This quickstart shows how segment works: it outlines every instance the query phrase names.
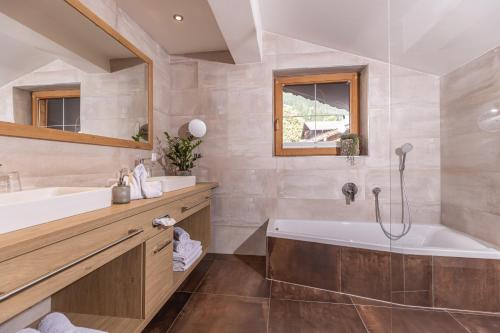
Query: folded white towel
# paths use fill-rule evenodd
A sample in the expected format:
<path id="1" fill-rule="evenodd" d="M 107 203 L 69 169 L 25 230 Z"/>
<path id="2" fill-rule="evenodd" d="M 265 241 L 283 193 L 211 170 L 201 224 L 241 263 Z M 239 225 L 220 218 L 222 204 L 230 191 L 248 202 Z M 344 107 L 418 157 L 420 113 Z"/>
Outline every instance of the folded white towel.
<path id="1" fill-rule="evenodd" d="M 190 240 L 190 235 L 185 230 L 180 227 L 175 227 L 174 230 L 174 239 L 178 241 L 186 241 Z"/>
<path id="2" fill-rule="evenodd" d="M 173 270 L 176 271 L 184 271 L 188 270 L 195 261 L 200 257 L 202 253 L 202 249 L 200 248 L 190 260 L 185 262 L 174 261 L 173 266 Z"/>
<path id="3" fill-rule="evenodd" d="M 176 220 L 170 217 L 164 217 L 160 218 L 155 218 L 152 225 L 157 226 L 159 225 L 167 227 L 175 225 L 176 221 Z"/>
<path id="4" fill-rule="evenodd" d="M 124 176 L 125 183 L 127 186 L 128 184 L 130 188 L 131 200 L 134 200 L 143 199 L 141 187 L 140 183 L 136 179 L 133 175 L 133 173 L 132 173 L 125 177 Z"/>
<path id="5" fill-rule="evenodd" d="M 144 178 L 141 183 L 142 191 L 143 196 L 146 198 L 154 198 L 162 196 L 163 192 L 162 191 L 162 187 L 161 182 L 157 181 L 146 181 Z"/>
<path id="6" fill-rule="evenodd" d="M 146 181 L 147 177 L 147 171 L 143 164 L 138 164 L 134 169 L 132 173 L 125 177 L 125 183 L 130 186 L 131 200 L 136 200 L 146 198 L 152 198 L 159 197 L 163 194 L 161 182 L 157 181 Z"/>
<path id="7" fill-rule="evenodd" d="M 185 254 L 178 254 L 174 252 L 173 258 L 174 262 L 180 262 L 184 263 L 188 262 L 200 252 L 202 251 L 202 246 L 200 245 L 196 247 L 190 252 Z"/>
<path id="8" fill-rule="evenodd" d="M 18 333 L 41 333 L 40 331 L 30 328 L 27 328 L 23 329 L 19 331 L 16 332 Z"/>
<path id="9" fill-rule="evenodd" d="M 78 327 L 74 326 L 66 316 L 61 313 L 55 312 L 49 314 L 43 318 L 40 322 L 38 326 L 38 330 L 42 333 L 105 333 L 107 332 L 82 327 Z"/>
<path id="10" fill-rule="evenodd" d="M 201 242 L 196 240 L 180 241 L 174 240 L 174 244 L 173 247 L 174 253 L 180 254 L 180 255 L 184 254 L 189 253 L 195 248 L 201 245 Z"/>

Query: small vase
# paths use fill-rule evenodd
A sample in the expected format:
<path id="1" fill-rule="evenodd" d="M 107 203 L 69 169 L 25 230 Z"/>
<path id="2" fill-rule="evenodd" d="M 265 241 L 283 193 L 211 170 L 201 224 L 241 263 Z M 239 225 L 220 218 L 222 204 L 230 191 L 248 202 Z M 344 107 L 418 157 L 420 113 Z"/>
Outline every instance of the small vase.
<path id="1" fill-rule="evenodd" d="M 191 176 L 192 174 L 191 170 L 177 170 L 176 173 L 177 176 Z"/>
<path id="2" fill-rule="evenodd" d="M 360 149 L 358 141 L 353 139 L 342 139 L 341 142 L 341 155 L 344 156 L 358 156 L 360 153 Z"/>

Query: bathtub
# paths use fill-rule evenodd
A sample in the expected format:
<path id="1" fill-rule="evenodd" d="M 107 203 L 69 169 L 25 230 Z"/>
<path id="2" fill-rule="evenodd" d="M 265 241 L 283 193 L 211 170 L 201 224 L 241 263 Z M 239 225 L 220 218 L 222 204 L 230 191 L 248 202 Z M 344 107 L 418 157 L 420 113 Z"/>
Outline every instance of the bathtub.
<path id="1" fill-rule="evenodd" d="M 493 246 L 442 225 L 431 225 L 413 224 L 409 233 L 399 240 L 391 242 L 383 233 L 379 224 L 372 222 L 341 222 L 337 221 L 276 219 L 269 222 L 267 230 L 267 236 L 327 244 L 381 251 L 389 251 L 394 253 L 418 255 L 492 259 L 500 259 L 500 251 L 496 250 Z M 394 234 L 401 233 L 402 224 L 390 224 L 383 225 Z"/>
<path id="2" fill-rule="evenodd" d="M 358 297 L 410 306 L 500 313 L 500 294 L 497 289 L 500 284 L 500 252 L 491 245 L 441 225 L 413 225 L 409 233 L 398 241 L 391 241 L 385 236 L 377 222 L 351 222 L 300 220 L 282 220 L 278 219 L 269 221 L 267 232 L 267 278 L 274 281 L 279 281 L 342 293 L 351 296 L 353 302 Z M 399 233 L 402 227 L 401 223 L 386 227 L 394 233 Z"/>

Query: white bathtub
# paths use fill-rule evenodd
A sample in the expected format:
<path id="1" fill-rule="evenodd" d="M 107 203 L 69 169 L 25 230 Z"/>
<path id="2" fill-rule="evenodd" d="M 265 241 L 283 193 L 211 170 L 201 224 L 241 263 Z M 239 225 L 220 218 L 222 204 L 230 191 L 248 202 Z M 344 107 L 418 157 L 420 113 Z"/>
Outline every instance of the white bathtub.
<path id="1" fill-rule="evenodd" d="M 409 233 L 399 240 L 390 242 L 383 233 L 378 223 L 372 222 L 347 222 L 333 221 L 277 219 L 268 221 L 267 236 L 320 243 L 382 251 L 389 251 L 404 254 L 435 256 L 493 259 L 500 259 L 500 252 L 491 245 L 477 240 L 467 235 L 441 225 L 431 225 L 413 224 Z M 386 224 L 386 229 L 396 234 L 400 232 L 401 224 Z"/>

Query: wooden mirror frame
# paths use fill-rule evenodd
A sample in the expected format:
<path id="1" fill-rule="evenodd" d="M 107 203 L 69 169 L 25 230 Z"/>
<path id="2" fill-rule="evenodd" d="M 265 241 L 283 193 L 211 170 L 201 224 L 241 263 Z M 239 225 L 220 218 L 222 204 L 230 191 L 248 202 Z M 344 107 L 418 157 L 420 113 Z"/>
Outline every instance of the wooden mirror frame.
<path id="1" fill-rule="evenodd" d="M 148 142 L 146 143 L 129 140 L 89 134 L 82 133 L 66 132 L 53 129 L 36 127 L 32 125 L 26 125 L 0 121 L 0 136 L 6 136 L 17 137 L 68 142 L 96 145 L 149 150 L 153 149 L 153 61 L 118 32 L 95 14 L 78 0 L 65 0 L 65 2 L 124 46 L 144 61 L 148 66 L 148 90 L 147 94 L 148 98 L 147 106 L 148 114 Z"/>

